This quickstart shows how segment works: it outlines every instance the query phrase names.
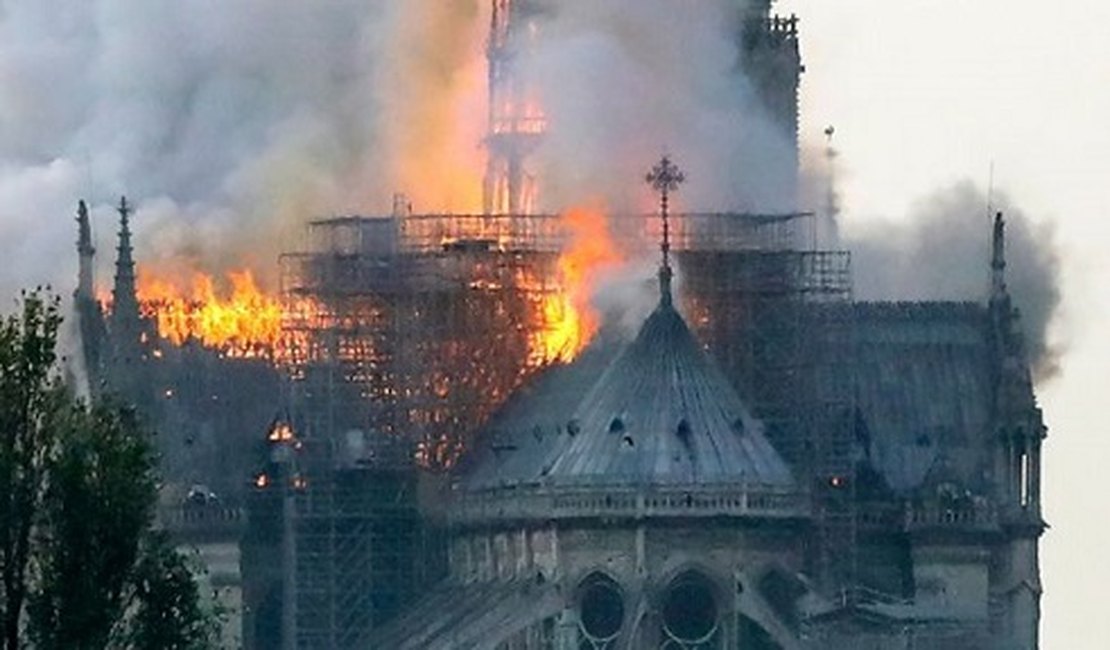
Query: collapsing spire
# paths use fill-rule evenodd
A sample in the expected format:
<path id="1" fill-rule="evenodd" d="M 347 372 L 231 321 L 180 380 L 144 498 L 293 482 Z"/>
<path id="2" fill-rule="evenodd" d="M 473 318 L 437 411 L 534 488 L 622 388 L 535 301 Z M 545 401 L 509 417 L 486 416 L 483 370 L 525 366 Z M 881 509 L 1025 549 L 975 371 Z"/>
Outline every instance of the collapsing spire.
<path id="1" fill-rule="evenodd" d="M 655 190 L 660 194 L 660 211 L 662 222 L 662 240 L 661 245 L 662 261 L 659 273 L 660 283 L 661 299 L 664 304 L 670 305 L 672 300 L 671 289 L 671 281 L 673 274 L 670 264 L 669 196 L 671 192 L 676 191 L 685 180 L 685 175 L 670 159 L 668 155 L 664 155 L 658 164 L 646 175 L 645 180 Z"/>

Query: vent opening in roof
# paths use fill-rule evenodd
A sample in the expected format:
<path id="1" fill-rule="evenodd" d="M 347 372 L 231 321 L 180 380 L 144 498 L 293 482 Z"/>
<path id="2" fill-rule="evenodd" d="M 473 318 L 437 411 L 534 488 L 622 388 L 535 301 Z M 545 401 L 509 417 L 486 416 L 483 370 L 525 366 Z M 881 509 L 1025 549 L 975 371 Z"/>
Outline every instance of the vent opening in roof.
<path id="1" fill-rule="evenodd" d="M 688 421 L 684 418 L 677 424 L 676 435 L 685 442 L 688 442 L 692 432 Z"/>
<path id="2" fill-rule="evenodd" d="M 625 425 L 623 421 L 620 417 L 614 417 L 611 422 L 608 429 L 610 433 L 621 433 L 625 431 Z"/>

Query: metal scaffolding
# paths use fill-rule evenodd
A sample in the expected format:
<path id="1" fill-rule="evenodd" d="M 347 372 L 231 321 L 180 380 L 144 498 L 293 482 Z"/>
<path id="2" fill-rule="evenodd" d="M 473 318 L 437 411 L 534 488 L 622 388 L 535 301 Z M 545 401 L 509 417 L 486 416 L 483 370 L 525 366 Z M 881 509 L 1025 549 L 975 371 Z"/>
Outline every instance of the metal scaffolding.
<path id="1" fill-rule="evenodd" d="M 280 264 L 286 347 L 281 354 L 294 381 L 293 407 L 310 413 L 299 426 L 305 436 L 354 429 L 402 434 L 417 445 L 426 465 L 449 466 L 465 448 L 467 436 L 531 374 L 556 360 L 543 344 L 565 306 L 559 259 L 569 236 L 559 215 L 400 215 L 384 218 L 338 218 L 311 223 L 306 250 L 281 256 Z M 809 215 L 721 214 L 676 214 L 672 220 L 672 248 L 682 256 L 682 271 L 693 324 L 744 392 L 755 397 L 771 420 L 790 405 L 760 392 L 792 393 L 790 368 L 801 356 L 797 350 L 779 351 L 807 338 L 795 323 L 803 303 L 844 298 L 850 294 L 846 257 L 833 253 L 800 253 L 795 250 Z M 652 248 L 659 239 L 659 220 L 649 215 L 623 215 L 610 218 L 607 225 L 630 259 Z"/>
<path id="2" fill-rule="evenodd" d="M 391 439 L 380 436 L 360 437 L 358 444 L 348 436 L 346 450 L 333 443 L 309 445 L 302 456 L 304 463 L 293 476 L 291 519 L 288 526 L 293 578 L 287 594 L 295 627 L 289 647 L 351 649 L 367 647 L 369 633 L 408 603 L 419 588 L 417 563 L 421 557 L 417 551 L 421 533 L 418 514 L 416 476 L 404 448 Z"/>
<path id="3" fill-rule="evenodd" d="M 461 216 L 410 216 L 382 219 L 340 219 L 317 222 L 309 227 L 313 251 L 283 255 L 281 265 L 288 349 L 285 354 L 295 386 L 296 399 L 313 412 L 304 433 L 309 436 L 353 428 L 402 434 L 417 445 L 426 464 L 448 467 L 464 448 L 465 437 L 531 373 L 552 361 L 541 344 L 559 296 L 557 217 L 497 217 L 466 215 Z"/>

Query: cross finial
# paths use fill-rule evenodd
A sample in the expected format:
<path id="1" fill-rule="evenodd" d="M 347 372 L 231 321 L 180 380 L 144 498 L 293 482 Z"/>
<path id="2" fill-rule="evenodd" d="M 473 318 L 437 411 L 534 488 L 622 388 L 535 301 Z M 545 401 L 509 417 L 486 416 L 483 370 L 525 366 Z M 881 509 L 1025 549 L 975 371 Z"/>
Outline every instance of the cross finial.
<path id="1" fill-rule="evenodd" d="M 662 299 L 666 304 L 670 304 L 671 298 L 671 279 L 673 274 L 670 264 L 669 196 L 671 192 L 676 191 L 685 180 L 685 175 L 671 160 L 669 156 L 665 154 L 660 161 L 645 177 L 646 182 L 656 191 L 660 194 L 660 211 L 662 222 L 662 240 L 661 244 L 662 264 L 660 271 L 660 286 Z"/>

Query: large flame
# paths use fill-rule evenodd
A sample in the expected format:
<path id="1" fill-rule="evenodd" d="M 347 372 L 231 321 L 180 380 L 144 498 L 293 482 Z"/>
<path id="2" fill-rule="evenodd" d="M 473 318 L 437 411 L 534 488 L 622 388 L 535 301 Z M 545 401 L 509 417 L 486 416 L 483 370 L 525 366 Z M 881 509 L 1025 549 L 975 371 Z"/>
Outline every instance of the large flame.
<path id="1" fill-rule="evenodd" d="M 597 332 L 600 319 L 591 301 L 601 274 L 622 262 L 623 258 L 610 235 L 604 211 L 595 207 L 578 207 L 565 212 L 562 219 L 567 238 L 566 246 L 558 262 L 560 291 L 548 295 L 544 300 L 543 309 L 545 329 L 537 334 L 539 351 L 546 360 L 567 362 L 576 357 L 586 346 Z"/>
<path id="2" fill-rule="evenodd" d="M 249 270 L 229 272 L 222 292 L 213 277 L 196 271 L 188 287 L 184 288 L 169 280 L 152 275 L 141 267 L 138 276 L 138 296 L 147 316 L 155 321 L 159 335 L 177 346 L 192 340 L 235 357 L 272 356 L 282 338 L 282 309 L 279 301 L 260 290 Z"/>
<path id="3" fill-rule="evenodd" d="M 267 357 L 279 363 L 292 333 L 283 330 L 283 322 L 297 315 L 296 306 L 282 305 L 281 300 L 262 291 L 249 270 L 231 272 L 220 281 L 205 273 L 194 272 L 187 283 L 176 282 L 142 267 L 139 271 L 138 296 L 145 313 L 155 324 L 160 337 L 177 346 L 194 341 L 232 357 Z M 546 282 L 536 320 L 521 325 L 532 330 L 529 358 L 524 365 L 571 361 L 586 347 L 598 329 L 600 319 L 591 301 L 601 274 L 624 260 L 610 236 L 604 211 L 595 207 L 579 207 L 564 213 L 561 220 L 566 242 L 557 264 L 557 277 Z"/>

